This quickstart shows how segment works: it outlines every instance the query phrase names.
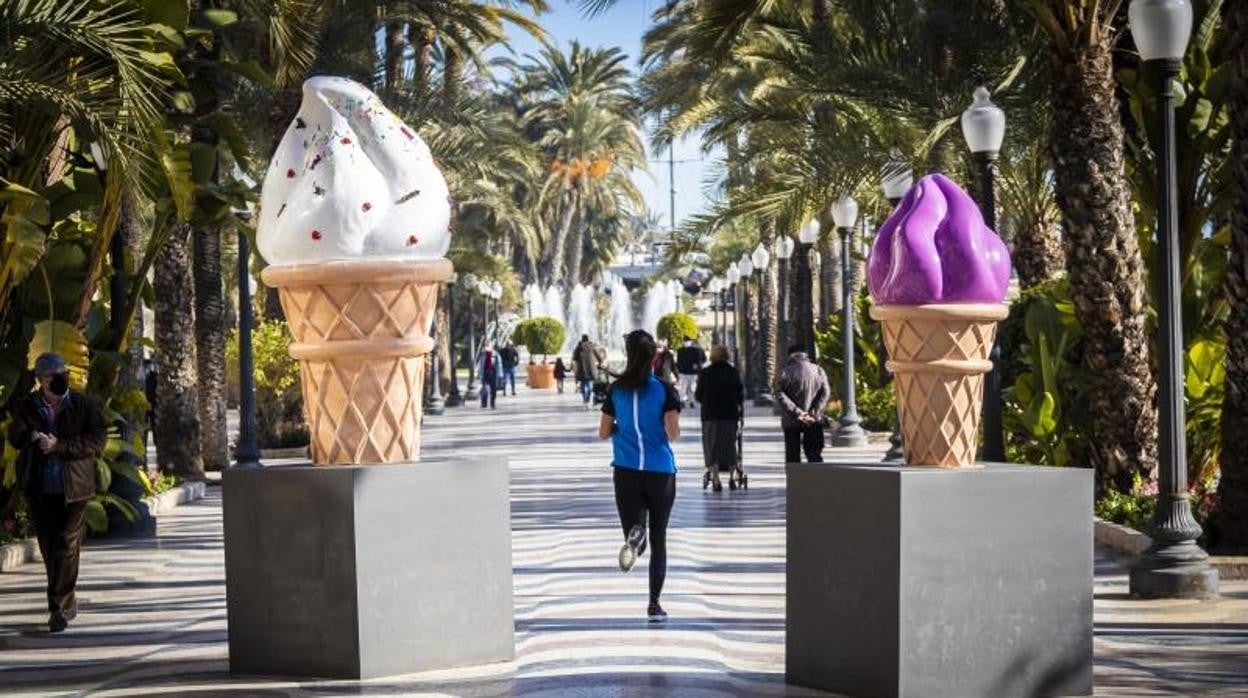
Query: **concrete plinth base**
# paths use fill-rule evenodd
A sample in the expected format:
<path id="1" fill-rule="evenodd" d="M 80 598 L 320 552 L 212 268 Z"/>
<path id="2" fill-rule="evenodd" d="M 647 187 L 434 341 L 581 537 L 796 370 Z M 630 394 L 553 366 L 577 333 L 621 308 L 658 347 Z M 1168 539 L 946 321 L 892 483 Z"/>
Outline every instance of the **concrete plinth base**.
<path id="1" fill-rule="evenodd" d="M 396 465 L 348 466 L 298 466 L 226 471 L 223 491 L 230 669 L 231 673 L 358 679 L 511 660 L 515 651 L 507 464 L 457 461 Z"/>
<path id="2" fill-rule="evenodd" d="M 1087 695 L 1092 692 L 1092 471 L 1070 468 L 994 465 L 980 469 L 948 470 L 874 464 L 851 465 L 789 464 L 788 476 L 786 681 L 850 696 L 907 696 L 938 697 Z"/>

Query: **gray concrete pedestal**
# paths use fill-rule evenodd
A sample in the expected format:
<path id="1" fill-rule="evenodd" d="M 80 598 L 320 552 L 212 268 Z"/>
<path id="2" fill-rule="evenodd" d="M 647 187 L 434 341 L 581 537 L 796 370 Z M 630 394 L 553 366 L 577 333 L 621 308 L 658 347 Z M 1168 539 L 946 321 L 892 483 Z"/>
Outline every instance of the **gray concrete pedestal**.
<path id="1" fill-rule="evenodd" d="M 1092 693 L 1092 471 L 1083 469 L 1001 465 L 959 470 L 872 465 L 788 464 L 786 679 L 789 683 L 854 696 L 975 697 L 1085 695 Z"/>
<path id="2" fill-rule="evenodd" d="M 355 466 L 300 466 L 226 470 L 223 494 L 230 671 L 237 674 L 360 679 L 511 660 L 515 654 L 508 467 L 506 462 L 433 461 L 416 464 Z"/>

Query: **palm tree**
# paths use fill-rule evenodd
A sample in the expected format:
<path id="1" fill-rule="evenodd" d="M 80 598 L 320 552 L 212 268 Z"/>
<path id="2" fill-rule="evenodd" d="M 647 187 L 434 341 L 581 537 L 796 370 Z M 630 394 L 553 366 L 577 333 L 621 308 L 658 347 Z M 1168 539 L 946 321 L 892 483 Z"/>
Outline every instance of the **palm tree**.
<path id="1" fill-rule="evenodd" d="M 1225 325 L 1227 339 L 1227 359 L 1222 423 L 1221 476 L 1217 492 L 1220 500 L 1222 544 L 1225 548 L 1242 553 L 1248 550 L 1248 3 L 1228 2 L 1223 5 L 1223 37 L 1230 44 L 1227 55 L 1232 56 L 1231 105 L 1233 148 L 1231 159 L 1233 170 L 1234 201 L 1230 214 L 1231 244 L 1224 291 L 1231 309 Z"/>
<path id="2" fill-rule="evenodd" d="M 1084 330 L 1084 361 L 1092 376 L 1092 453 L 1101 488 L 1130 489 L 1134 475 L 1153 473 L 1158 465 L 1156 386 L 1150 367 L 1150 347 L 1146 327 L 1146 277 L 1131 207 L 1131 190 L 1124 166 L 1124 138 L 1111 56 L 1118 33 L 1114 18 L 1120 2 L 1029 0 L 1024 3 L 1046 35 L 1052 122 L 1051 140 L 1058 202 L 1065 221 L 1067 264 L 1076 311 Z"/>
<path id="3" fill-rule="evenodd" d="M 644 166 L 644 151 L 640 139 L 635 100 L 628 85 L 630 73 L 625 66 L 626 56 L 617 49 L 586 49 L 574 41 L 567 55 L 548 47 L 538 57 L 529 56 L 527 65 L 514 67 L 518 83 L 514 89 L 522 122 L 528 134 L 542 150 L 549 164 L 547 178 L 540 191 L 539 200 L 551 232 L 548 247 L 540 262 L 539 273 L 544 286 L 565 281 L 569 248 L 579 251 L 582 240 L 568 240 L 579 220 L 590 201 L 615 201 L 602 196 L 602 191 L 621 191 L 628 199 L 641 200 L 628 178 L 616 175 Z"/>

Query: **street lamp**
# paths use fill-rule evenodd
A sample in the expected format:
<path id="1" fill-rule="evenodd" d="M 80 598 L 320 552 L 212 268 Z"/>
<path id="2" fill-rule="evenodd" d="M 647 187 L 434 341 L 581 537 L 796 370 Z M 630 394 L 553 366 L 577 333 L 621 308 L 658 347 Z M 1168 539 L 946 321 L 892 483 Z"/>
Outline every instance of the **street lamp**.
<path id="1" fill-rule="evenodd" d="M 721 343 L 720 336 L 720 293 L 722 290 L 722 280 L 718 277 L 712 277 L 707 285 L 707 289 L 710 293 L 712 316 L 713 320 L 712 341 L 713 346 Z"/>
<path id="2" fill-rule="evenodd" d="M 913 172 L 900 150 L 892 149 L 889 161 L 881 170 L 881 186 L 887 201 L 895 208 L 913 185 Z M 893 428 L 889 438 L 890 446 L 884 457 L 884 462 L 894 462 L 904 460 L 903 438 L 900 428 L 900 414 L 898 408 L 893 417 Z M 887 363 L 887 348 L 881 342 L 881 353 L 882 365 Z"/>
<path id="3" fill-rule="evenodd" d="M 1202 531 L 1192 514 L 1187 485 L 1184 398 L 1184 365 L 1181 315 L 1174 103 L 1174 79 L 1178 74 L 1191 32 L 1193 13 L 1189 0 L 1132 0 L 1129 9 L 1129 24 L 1141 58 L 1157 72 L 1161 141 L 1157 156 L 1160 199 L 1157 244 L 1160 256 L 1161 282 L 1158 291 L 1158 325 L 1161 355 L 1159 363 L 1159 490 L 1157 507 L 1147 527 L 1152 543 L 1130 570 L 1130 595 L 1147 598 L 1214 598 L 1218 593 L 1218 574 L 1196 541 Z"/>
<path id="4" fill-rule="evenodd" d="M 258 428 L 255 397 L 252 331 L 254 322 L 250 284 L 250 240 L 244 227 L 251 221 L 253 205 L 249 204 L 247 210 L 236 212 L 236 216 L 243 225 L 238 228 L 237 280 L 238 286 L 238 333 L 240 394 L 239 405 L 240 418 L 239 437 L 235 449 L 235 467 L 252 468 L 260 467 L 260 450 L 258 444 Z"/>
<path id="5" fill-rule="evenodd" d="M 796 331 L 811 359 L 815 360 L 817 356 L 813 316 L 813 269 L 811 255 L 820 233 L 820 224 L 817 218 L 812 218 L 799 231 L 799 247 L 795 265 L 797 296 L 801 304 Z"/>
<path id="6" fill-rule="evenodd" d="M 843 369 L 843 406 L 838 428 L 832 439 L 833 446 L 846 447 L 860 447 L 866 445 L 866 432 L 862 429 L 856 406 L 854 356 L 854 309 L 856 300 L 853 294 L 850 264 L 851 238 L 858 213 L 858 203 L 849 196 L 843 196 L 833 204 L 831 212 L 841 240 L 842 319 Z"/>
<path id="7" fill-rule="evenodd" d="M 448 304 L 447 308 L 448 326 L 448 350 L 450 378 L 449 392 L 445 402 L 446 407 L 453 407 L 462 406 L 464 400 L 459 388 L 457 372 L 458 360 L 456 351 L 455 322 L 454 310 L 455 306 L 455 291 L 458 280 L 458 274 L 453 271 L 447 282 L 447 292 Z"/>
<path id="8" fill-rule="evenodd" d="M 777 364 L 783 364 L 783 357 L 787 356 L 790 334 L 788 324 L 790 320 L 790 296 L 789 261 L 792 257 L 796 247 L 796 243 L 790 235 L 783 235 L 777 240 L 776 249 L 776 254 L 778 261 L 780 296 L 779 336 L 777 343 Z"/>
<path id="9" fill-rule="evenodd" d="M 476 390 L 475 362 L 476 356 L 475 307 L 475 296 L 480 288 L 480 280 L 474 275 L 470 273 L 463 278 L 463 285 L 468 301 L 467 317 L 468 321 L 468 381 L 465 389 L 468 396 L 472 396 Z"/>
<path id="10" fill-rule="evenodd" d="M 979 179 L 979 203 L 986 225 L 992 229 L 996 228 L 994 164 L 998 157 L 1005 133 L 1005 116 L 1003 111 L 991 102 L 989 91 L 981 86 L 974 91 L 973 104 L 961 115 L 961 124 L 964 137 L 976 166 Z M 984 439 L 981 459 L 990 462 L 1003 462 L 1006 458 L 1004 440 L 1001 362 L 1001 350 L 998 336 L 991 350 L 990 356 L 993 366 L 985 381 L 982 417 Z"/>
<path id="11" fill-rule="evenodd" d="M 759 331 L 755 338 L 757 359 L 757 365 L 755 373 L 755 391 L 754 405 L 759 406 L 772 406 L 776 403 L 770 392 L 771 378 L 768 372 L 768 362 L 774 339 L 771 335 L 770 322 L 764 327 L 762 302 L 764 286 L 768 283 L 766 277 L 771 259 L 771 254 L 760 241 L 751 254 L 751 259 L 754 269 L 759 273 L 757 313 L 759 320 L 758 325 Z"/>

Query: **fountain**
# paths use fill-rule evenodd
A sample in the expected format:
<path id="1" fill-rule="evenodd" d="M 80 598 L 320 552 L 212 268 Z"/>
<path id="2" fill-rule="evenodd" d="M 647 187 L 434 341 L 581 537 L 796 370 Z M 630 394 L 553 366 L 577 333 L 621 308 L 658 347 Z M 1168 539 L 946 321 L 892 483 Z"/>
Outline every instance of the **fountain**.
<path id="1" fill-rule="evenodd" d="M 646 293 L 643 312 L 643 328 L 649 332 L 654 333 L 659 320 L 665 315 L 675 312 L 680 309 L 679 298 L 679 282 L 673 281 L 660 281 L 651 286 Z"/>
<path id="2" fill-rule="evenodd" d="M 612 355 L 622 355 L 624 348 L 624 335 L 637 327 L 632 304 L 632 299 L 626 286 L 620 278 L 612 276 L 609 281 L 604 279 L 604 287 L 610 289 L 610 308 L 607 319 L 607 325 L 605 329 L 605 344 Z"/>
<path id="3" fill-rule="evenodd" d="M 557 286 L 553 285 L 546 289 L 543 301 L 543 316 L 554 318 L 566 326 L 564 307 L 561 292 Z"/>
<path id="4" fill-rule="evenodd" d="M 537 284 L 531 283 L 524 288 L 523 295 L 526 307 L 528 318 L 545 316 L 545 303 L 543 294 L 540 288 Z"/>
<path id="5" fill-rule="evenodd" d="M 586 335 L 595 342 L 599 340 L 594 301 L 594 289 L 578 283 L 571 291 L 568 310 L 567 339 L 568 344 L 565 349 L 572 347 L 579 341 L 582 335 Z"/>

